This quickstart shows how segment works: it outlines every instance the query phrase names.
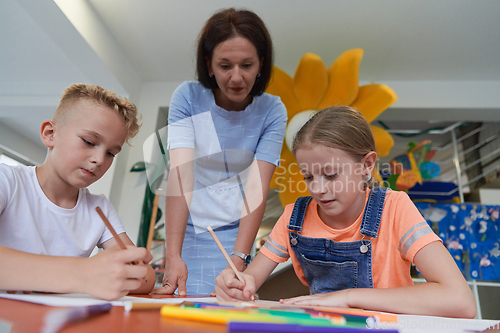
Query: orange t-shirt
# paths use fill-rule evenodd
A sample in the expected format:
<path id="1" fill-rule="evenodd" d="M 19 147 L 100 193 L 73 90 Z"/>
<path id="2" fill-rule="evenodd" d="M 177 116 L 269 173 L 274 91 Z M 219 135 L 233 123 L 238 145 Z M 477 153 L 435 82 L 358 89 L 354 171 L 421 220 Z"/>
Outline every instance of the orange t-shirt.
<path id="1" fill-rule="evenodd" d="M 384 207 L 377 238 L 364 237 L 372 241 L 372 271 L 374 288 L 388 288 L 404 286 L 413 284 L 410 274 L 410 266 L 416 253 L 431 242 L 440 241 L 439 237 L 435 234 L 405 192 L 387 190 Z M 260 249 L 261 253 L 276 263 L 283 263 L 291 257 L 294 269 L 298 277 L 304 285 L 308 285 L 301 267 L 289 242 L 288 227 L 294 204 L 286 205 L 284 212 L 277 222 L 263 247 Z M 301 236 L 315 238 L 326 238 L 338 242 L 347 242 L 358 241 L 362 239 L 360 228 L 363 214 L 361 214 L 351 226 L 341 230 L 334 229 L 325 224 L 319 217 L 317 204 L 313 199 L 308 206 L 305 214 Z M 365 205 L 370 191 L 366 190 Z"/>

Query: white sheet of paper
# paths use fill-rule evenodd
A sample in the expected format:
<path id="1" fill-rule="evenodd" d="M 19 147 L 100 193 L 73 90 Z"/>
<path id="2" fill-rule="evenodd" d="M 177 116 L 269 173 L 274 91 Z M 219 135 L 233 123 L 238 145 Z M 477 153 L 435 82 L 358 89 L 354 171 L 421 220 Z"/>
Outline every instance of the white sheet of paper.
<path id="1" fill-rule="evenodd" d="M 5 298 L 52 306 L 87 306 L 108 303 L 110 303 L 107 301 L 91 297 L 85 294 L 79 294 L 75 293 L 67 294 L 44 294 L 40 293 L 24 294 L 8 294 L 4 292 L 0 292 L 0 297 Z M 148 298 L 129 296 L 125 296 L 117 300 L 111 302 L 114 306 L 123 306 L 127 303 L 144 303 L 177 304 L 187 301 L 191 302 L 212 303 L 217 303 L 217 299 L 214 297 L 186 298 L 163 298 L 159 299 L 153 298 Z"/>
<path id="2" fill-rule="evenodd" d="M 480 332 L 492 326 L 497 325 L 496 328 L 500 327 L 499 321 L 491 320 L 462 319 L 427 316 L 406 315 L 398 315 L 398 321 L 397 328 L 400 333 L 418 333 L 422 332 L 429 333 L 452 333 L 475 332 Z M 393 327 L 385 327 L 381 326 L 375 328 L 395 328 Z"/>
<path id="3" fill-rule="evenodd" d="M 178 304 L 187 301 L 187 302 L 206 303 L 217 303 L 217 298 L 213 297 L 186 298 L 178 298 L 180 297 L 172 298 L 149 298 L 129 296 L 125 296 L 116 301 L 110 302 L 116 306 L 123 306 L 127 303 L 148 303 L 171 304 Z"/>

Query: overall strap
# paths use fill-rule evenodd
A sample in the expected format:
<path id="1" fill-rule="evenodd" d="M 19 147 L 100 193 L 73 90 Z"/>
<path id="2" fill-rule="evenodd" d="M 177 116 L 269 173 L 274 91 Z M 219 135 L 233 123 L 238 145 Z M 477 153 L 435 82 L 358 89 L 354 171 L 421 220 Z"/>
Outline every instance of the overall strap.
<path id="1" fill-rule="evenodd" d="M 308 205 L 312 199 L 311 195 L 306 197 L 299 197 L 296 201 L 289 221 L 288 230 L 300 233 L 302 230 L 302 226 L 306 210 Z"/>
<path id="2" fill-rule="evenodd" d="M 361 234 L 369 237 L 376 238 L 377 236 L 385 201 L 385 199 L 388 188 L 382 187 L 374 187 L 370 192 L 363 215 L 360 231 Z"/>

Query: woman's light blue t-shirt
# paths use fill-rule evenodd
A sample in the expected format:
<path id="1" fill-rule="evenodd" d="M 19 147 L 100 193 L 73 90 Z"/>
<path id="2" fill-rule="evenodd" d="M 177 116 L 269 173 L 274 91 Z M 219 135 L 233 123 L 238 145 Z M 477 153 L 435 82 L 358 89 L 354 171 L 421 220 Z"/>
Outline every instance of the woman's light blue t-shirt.
<path id="1" fill-rule="evenodd" d="M 287 119 L 286 109 L 279 97 L 267 94 L 256 96 L 244 111 L 228 111 L 216 105 L 212 90 L 205 87 L 200 82 L 184 82 L 174 92 L 169 109 L 168 126 L 168 149 L 183 148 L 194 148 L 194 175 L 195 181 L 190 208 L 190 215 L 183 247 L 183 259 L 188 267 L 188 293 L 204 294 L 212 292 L 215 285 L 215 278 L 227 264 L 205 228 L 209 225 L 213 227 L 229 253 L 232 251 L 243 206 L 243 191 L 245 187 L 250 165 L 255 159 L 278 165 L 283 142 Z M 225 232 L 223 226 L 236 225 Z"/>

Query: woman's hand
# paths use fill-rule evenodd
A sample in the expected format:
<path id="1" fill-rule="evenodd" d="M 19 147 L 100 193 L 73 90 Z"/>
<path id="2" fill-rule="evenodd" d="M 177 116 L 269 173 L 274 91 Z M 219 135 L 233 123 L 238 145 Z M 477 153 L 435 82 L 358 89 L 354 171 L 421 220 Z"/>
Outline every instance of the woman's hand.
<path id="1" fill-rule="evenodd" d="M 187 267 L 183 260 L 179 257 L 174 258 L 168 258 L 165 267 L 165 271 L 163 279 L 163 287 L 155 289 L 150 294 L 167 294 L 172 295 L 178 288 L 178 296 L 186 296 L 186 283 L 188 275 Z"/>

